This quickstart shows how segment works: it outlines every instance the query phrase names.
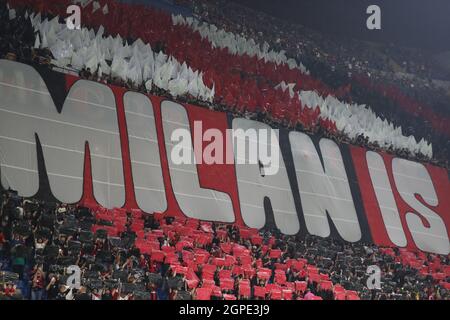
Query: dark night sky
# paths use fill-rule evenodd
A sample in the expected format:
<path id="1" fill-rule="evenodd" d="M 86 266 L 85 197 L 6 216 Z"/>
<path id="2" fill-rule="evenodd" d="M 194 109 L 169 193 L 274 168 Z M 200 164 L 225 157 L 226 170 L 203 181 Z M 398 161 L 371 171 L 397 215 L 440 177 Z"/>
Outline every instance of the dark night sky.
<path id="1" fill-rule="evenodd" d="M 418 47 L 437 52 L 450 50 L 450 0 L 276 0 L 234 0 L 234 1 L 253 8 L 264 11 L 277 17 L 293 21 L 328 34 L 345 35 L 366 40 L 387 42 L 403 46 Z M 370 4 L 375 4 L 381 7 L 381 30 L 367 30 L 366 25 L 367 16 L 366 9 Z"/>

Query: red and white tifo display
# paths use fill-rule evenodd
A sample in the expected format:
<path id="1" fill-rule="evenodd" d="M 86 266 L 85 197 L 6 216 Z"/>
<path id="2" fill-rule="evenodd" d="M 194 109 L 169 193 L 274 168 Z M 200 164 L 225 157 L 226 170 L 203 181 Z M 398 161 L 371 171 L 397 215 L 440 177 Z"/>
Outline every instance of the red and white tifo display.
<path id="1" fill-rule="evenodd" d="M 264 174 L 260 163 L 244 164 L 236 160 L 243 155 L 235 151 L 233 138 L 217 142 L 211 134 L 200 144 L 189 141 L 187 151 L 197 160 L 192 163 L 178 163 L 171 158 L 176 146 L 171 138 L 176 129 L 186 129 L 193 134 L 194 122 L 201 122 L 201 133 L 214 132 L 227 136 L 229 130 L 270 129 L 266 124 L 187 104 L 181 104 L 161 98 L 106 85 L 11 61 L 0 60 L 0 153 L 1 187 L 16 190 L 24 197 L 36 196 L 47 197 L 63 202 L 114 208 L 138 209 L 149 213 L 160 212 L 175 216 L 185 216 L 202 220 L 232 223 L 253 228 L 275 226 L 285 234 L 311 234 L 342 239 L 349 242 L 372 242 L 379 245 L 404 247 L 440 254 L 449 254 L 450 199 L 449 176 L 447 170 L 348 145 L 339 145 L 329 139 L 281 129 L 271 143 L 276 143 L 279 150 L 278 169 L 275 174 Z M 197 151 L 215 153 L 220 149 L 233 159 L 223 163 L 206 163 L 198 160 Z M 258 138 L 247 137 L 249 149 L 268 147 Z"/>

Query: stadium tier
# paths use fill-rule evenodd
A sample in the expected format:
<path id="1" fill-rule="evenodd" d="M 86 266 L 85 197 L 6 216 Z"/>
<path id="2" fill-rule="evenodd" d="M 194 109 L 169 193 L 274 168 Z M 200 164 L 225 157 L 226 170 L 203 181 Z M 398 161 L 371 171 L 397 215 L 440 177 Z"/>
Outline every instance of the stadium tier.
<path id="1" fill-rule="evenodd" d="M 441 109 L 442 90 L 425 86 L 401 88 L 395 80 L 384 81 L 391 70 L 376 66 L 375 57 L 362 64 L 344 62 L 333 65 L 329 53 L 326 60 L 316 53 L 325 51 L 314 35 L 285 35 L 290 40 L 277 41 L 279 28 L 268 29 L 259 21 L 267 16 L 220 1 L 180 1 L 175 14 L 143 4 L 111 0 L 79 1 L 0 0 L 0 169 L 2 198 L 0 216 L 0 299 L 67 300 L 345 300 L 423 299 L 448 300 L 450 287 L 449 244 L 450 210 L 448 163 L 449 112 Z M 69 5 L 80 4 L 83 11 L 81 27 L 69 30 L 63 18 Z M 422 101 L 421 91 L 436 92 L 434 100 Z M 381 281 L 372 283 L 371 270 L 378 272 Z M 243 26 L 233 20 L 241 15 L 248 16 Z M 425 69 L 408 70 L 420 78 Z M 80 278 L 71 286 L 71 271 Z M 166 4 L 161 7 L 169 11 L 173 6 Z M 193 16 L 179 15 L 192 10 Z"/>

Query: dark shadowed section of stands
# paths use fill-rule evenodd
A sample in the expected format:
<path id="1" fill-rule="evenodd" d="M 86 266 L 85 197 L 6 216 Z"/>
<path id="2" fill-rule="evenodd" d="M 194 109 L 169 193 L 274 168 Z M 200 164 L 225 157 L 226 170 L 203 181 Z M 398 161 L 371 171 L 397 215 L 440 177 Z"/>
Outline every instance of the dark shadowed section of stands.
<path id="1" fill-rule="evenodd" d="M 192 16 L 192 12 L 189 7 L 179 5 L 174 2 L 176 1 L 170 0 L 121 0 L 119 1 L 123 3 L 134 4 L 142 4 L 162 10 L 176 15 L 180 14 L 184 16 Z"/>

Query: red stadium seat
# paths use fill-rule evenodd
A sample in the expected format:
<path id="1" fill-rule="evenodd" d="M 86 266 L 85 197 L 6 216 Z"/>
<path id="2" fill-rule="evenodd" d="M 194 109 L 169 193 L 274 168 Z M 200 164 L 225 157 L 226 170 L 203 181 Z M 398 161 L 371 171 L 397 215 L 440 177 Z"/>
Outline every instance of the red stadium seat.
<path id="1" fill-rule="evenodd" d="M 431 275 L 433 276 L 432 277 L 437 280 L 444 280 L 446 277 L 445 273 L 435 273 Z"/>
<path id="2" fill-rule="evenodd" d="M 271 275 L 269 272 L 263 271 L 258 271 L 257 274 L 258 279 L 261 279 L 266 280 L 270 279 Z"/>
<path id="3" fill-rule="evenodd" d="M 340 293 L 344 292 L 345 294 L 345 290 L 342 286 L 338 284 L 337 284 L 333 286 L 333 292 L 336 293 Z"/>
<path id="4" fill-rule="evenodd" d="M 251 291 L 250 287 L 250 283 L 249 281 L 244 279 L 239 282 L 239 295 L 245 297 L 250 297 Z"/>
<path id="5" fill-rule="evenodd" d="M 157 250 L 152 250 L 151 255 L 151 260 L 158 262 L 164 262 L 165 254 L 163 251 Z"/>
<path id="6" fill-rule="evenodd" d="M 225 255 L 225 266 L 231 267 L 232 266 L 236 263 L 236 260 L 234 256 L 229 255 Z"/>
<path id="7" fill-rule="evenodd" d="M 207 279 L 203 278 L 202 281 L 202 288 L 211 288 L 215 287 L 215 281 L 212 279 Z"/>
<path id="8" fill-rule="evenodd" d="M 255 235 L 251 236 L 251 241 L 253 245 L 261 245 L 263 241 L 263 238 L 259 235 Z"/>
<path id="9" fill-rule="evenodd" d="M 157 237 L 163 237 L 164 235 L 163 230 L 152 230 L 152 231 L 151 233 Z"/>
<path id="10" fill-rule="evenodd" d="M 178 274 L 182 274 L 185 275 L 188 273 L 188 269 L 187 267 L 183 267 L 179 265 L 171 265 L 171 269 Z"/>
<path id="11" fill-rule="evenodd" d="M 318 268 L 314 266 L 308 265 L 307 268 L 307 272 L 310 274 L 318 274 L 319 272 Z"/>
<path id="12" fill-rule="evenodd" d="M 251 256 L 247 255 L 242 255 L 238 258 L 239 260 L 241 265 L 250 265 L 252 263 L 252 259 Z"/>
<path id="13" fill-rule="evenodd" d="M 282 296 L 283 300 L 292 300 L 293 296 L 293 294 L 292 290 L 288 289 L 283 289 L 282 292 Z"/>
<path id="14" fill-rule="evenodd" d="M 320 285 L 319 283 L 319 288 L 322 290 L 330 290 L 331 292 L 333 285 L 331 281 L 321 281 Z"/>
<path id="15" fill-rule="evenodd" d="M 277 249 L 272 249 L 269 254 L 270 258 L 280 258 L 281 256 L 281 252 L 282 254 L 281 250 Z"/>
<path id="16" fill-rule="evenodd" d="M 174 247 L 170 246 L 163 246 L 162 245 L 161 250 L 167 254 L 168 253 L 175 253 L 176 249 Z"/>
<path id="17" fill-rule="evenodd" d="M 223 295 L 221 290 L 220 287 L 214 286 L 212 288 L 212 293 L 211 295 L 215 297 L 222 298 Z"/>
<path id="18" fill-rule="evenodd" d="M 218 238 L 222 240 L 223 239 L 225 239 L 227 235 L 227 231 L 225 230 L 216 230 L 216 234 Z"/>
<path id="19" fill-rule="evenodd" d="M 295 281 L 295 289 L 296 291 L 305 292 L 307 288 L 307 283 L 304 281 Z"/>
<path id="20" fill-rule="evenodd" d="M 284 285 L 286 282 L 286 275 L 283 271 L 282 273 L 276 273 L 275 276 L 275 281 L 277 284 Z"/>
<path id="21" fill-rule="evenodd" d="M 208 257 L 208 255 L 201 253 L 200 254 L 196 254 L 194 255 L 196 263 L 201 264 L 205 263 L 207 261 Z"/>
<path id="22" fill-rule="evenodd" d="M 167 252 L 169 253 L 165 253 L 165 263 L 172 264 L 180 264 L 177 253 L 171 252 Z"/>
<path id="23" fill-rule="evenodd" d="M 282 298 L 282 290 L 278 288 L 272 288 L 270 291 L 270 296 L 271 300 L 281 300 Z"/>
<path id="24" fill-rule="evenodd" d="M 232 245 L 229 243 L 222 243 L 221 242 L 220 247 L 226 254 L 230 254 L 232 249 Z"/>
<path id="25" fill-rule="evenodd" d="M 197 288 L 195 292 L 197 301 L 198 300 L 211 300 L 212 288 Z"/>
<path id="26" fill-rule="evenodd" d="M 213 264 L 219 267 L 224 266 L 225 266 L 226 262 L 225 263 L 225 258 L 213 258 L 212 263 Z"/>
<path id="27" fill-rule="evenodd" d="M 320 279 L 323 281 L 329 281 L 329 276 L 328 274 L 320 273 Z"/>
<path id="28" fill-rule="evenodd" d="M 244 272 L 244 276 L 247 278 L 251 278 L 256 274 L 256 270 L 249 265 L 245 266 L 243 266 L 242 269 Z"/>
<path id="29" fill-rule="evenodd" d="M 189 289 L 192 289 L 197 288 L 197 287 L 199 283 L 199 281 L 195 279 L 193 280 L 186 280 L 187 285 Z"/>
<path id="30" fill-rule="evenodd" d="M 444 269 L 443 270 L 446 276 L 446 277 L 450 277 L 450 266 L 444 266 Z"/>
<path id="31" fill-rule="evenodd" d="M 232 269 L 232 274 L 235 275 L 243 275 L 244 273 L 244 271 L 242 267 L 237 265 L 234 265 Z"/>
<path id="32" fill-rule="evenodd" d="M 245 228 L 241 228 L 240 231 L 240 236 L 242 239 L 246 239 L 250 238 L 251 234 L 250 230 Z"/>
<path id="33" fill-rule="evenodd" d="M 175 245 L 177 251 L 182 251 L 184 247 L 185 248 L 192 248 L 193 246 L 193 242 L 185 240 L 181 241 L 179 241 L 176 245 L 176 247 Z"/>
<path id="34" fill-rule="evenodd" d="M 446 290 L 450 290 L 450 283 L 448 282 L 442 282 L 440 283 Z"/>
<path id="35" fill-rule="evenodd" d="M 230 278 L 221 278 L 220 281 L 220 288 L 223 290 L 234 290 L 234 280 Z"/>
<path id="36" fill-rule="evenodd" d="M 131 212 L 131 214 L 134 220 L 140 219 L 141 218 L 143 214 L 142 210 L 138 209 L 132 209 Z"/>
<path id="37" fill-rule="evenodd" d="M 254 286 L 254 296 L 257 297 L 261 298 L 265 298 L 266 294 L 266 292 L 267 292 L 265 287 L 258 286 Z"/>
<path id="38" fill-rule="evenodd" d="M 356 291 L 347 290 L 346 293 L 346 299 L 349 300 L 360 300 L 360 299 Z"/>
<path id="39" fill-rule="evenodd" d="M 345 292 L 341 292 L 339 293 L 335 293 L 334 298 L 336 300 L 346 300 L 346 296 Z"/>
<path id="40" fill-rule="evenodd" d="M 164 215 L 164 213 L 160 212 L 155 212 L 154 211 L 153 216 L 156 221 L 161 221 L 163 219 Z"/>
<path id="41" fill-rule="evenodd" d="M 232 276 L 232 274 L 231 270 L 228 270 L 224 269 L 219 271 L 219 277 L 220 279 L 225 278 L 231 278 Z"/>
<path id="42" fill-rule="evenodd" d="M 292 264 L 292 269 L 298 271 L 304 268 L 305 264 L 303 261 L 293 261 Z"/>
<path id="43" fill-rule="evenodd" d="M 308 280 L 309 282 L 318 283 L 321 281 L 320 275 L 319 274 L 311 273 L 310 275 L 309 273 Z"/>
<path id="44" fill-rule="evenodd" d="M 145 237 L 145 230 L 139 230 L 136 232 L 136 236 L 137 238 L 141 238 L 141 239 Z"/>
<path id="45" fill-rule="evenodd" d="M 295 283 L 293 282 L 287 282 L 286 281 L 285 286 L 287 289 L 292 289 L 290 290 L 295 291 Z"/>

